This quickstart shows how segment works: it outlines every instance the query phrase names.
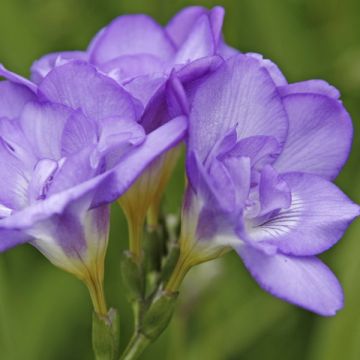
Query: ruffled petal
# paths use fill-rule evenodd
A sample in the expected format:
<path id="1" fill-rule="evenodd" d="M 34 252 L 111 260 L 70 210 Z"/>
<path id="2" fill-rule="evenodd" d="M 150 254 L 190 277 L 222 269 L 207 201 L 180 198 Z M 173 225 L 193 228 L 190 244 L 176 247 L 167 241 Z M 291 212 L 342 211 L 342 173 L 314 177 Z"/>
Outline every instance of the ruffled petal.
<path id="1" fill-rule="evenodd" d="M 95 121 L 87 117 L 79 110 L 72 112 L 70 116 L 69 116 L 63 129 L 61 141 L 61 154 L 66 157 L 79 152 L 84 148 L 89 146 L 94 145 L 98 142 L 98 127 Z"/>
<path id="2" fill-rule="evenodd" d="M 112 79 L 99 73 L 94 67 L 84 62 L 78 61 L 73 61 L 61 66 L 54 68 L 44 79 L 39 86 L 39 91 L 44 98 L 52 102 L 65 105 L 75 110 L 80 108 L 85 115 L 97 121 L 106 118 L 116 116 L 135 120 L 139 109 L 139 104 L 124 90 Z"/>
<path id="3" fill-rule="evenodd" d="M 23 232 L 15 229 L 15 230 L 0 229 L 0 252 L 3 252 L 13 247 L 27 242 L 33 240 L 33 239 L 30 235 Z"/>
<path id="4" fill-rule="evenodd" d="M 45 158 L 53 159 L 57 160 L 61 158 L 61 140 L 63 135 L 63 131 L 66 123 L 71 114 L 71 110 L 59 104 L 41 103 L 32 102 L 27 104 L 24 108 L 19 121 L 23 133 L 30 145 L 33 153 L 38 159 Z"/>
<path id="5" fill-rule="evenodd" d="M 14 83 L 22 85 L 26 87 L 30 90 L 35 93 L 37 92 L 37 86 L 31 81 L 15 73 L 8 70 L 1 64 L 0 65 L 0 77 L 3 77 L 8 80 Z"/>
<path id="6" fill-rule="evenodd" d="M 30 183 L 29 182 L 28 193 L 30 203 L 40 200 L 46 199 L 48 184 L 50 183 L 49 179 L 51 179 L 58 168 L 58 162 L 54 160 L 48 159 L 42 159 L 37 162 L 34 168 Z"/>
<path id="7" fill-rule="evenodd" d="M 217 54 L 221 56 L 222 58 L 226 60 L 240 53 L 242 53 L 235 48 L 234 48 L 226 44 L 222 38 L 220 38 L 217 48 Z"/>
<path id="8" fill-rule="evenodd" d="M 32 64 L 31 69 L 31 79 L 34 83 L 39 84 L 42 80 L 54 67 L 62 65 L 70 61 L 75 60 L 80 60 L 87 61 L 88 57 L 87 53 L 82 51 L 68 51 L 62 52 L 51 53 L 44 56 L 39 59 Z"/>
<path id="9" fill-rule="evenodd" d="M 174 46 L 164 30 L 152 19 L 145 15 L 125 15 L 117 18 L 102 31 L 90 48 L 90 61 L 96 64 L 100 64 L 124 55 L 149 54 L 160 58 L 166 60 L 170 59 L 174 53 Z"/>
<path id="10" fill-rule="evenodd" d="M 101 161 L 101 158 L 106 157 L 106 168 L 109 169 L 116 165 L 120 161 L 122 156 L 132 149 L 130 147 L 138 146 L 143 143 L 146 137 L 143 127 L 136 122 L 115 118 L 108 118 L 103 121 L 98 145 L 96 157 Z M 93 157 L 92 161 L 94 161 Z"/>
<path id="11" fill-rule="evenodd" d="M 258 135 L 273 136 L 280 145 L 284 143 L 287 133 L 288 122 L 286 113 L 283 107 L 282 102 L 275 85 L 268 73 L 257 59 L 245 55 L 237 55 L 227 61 L 205 80 L 201 84 L 195 94 L 189 120 L 189 147 L 197 152 L 201 159 L 205 159 L 207 155 L 217 140 L 222 138 L 229 130 L 236 128 L 239 139 Z"/>
<path id="12" fill-rule="evenodd" d="M 334 184 L 317 176 L 300 173 L 284 174 L 282 178 L 290 188 L 292 197 L 290 207 L 274 214 L 270 218 L 259 219 L 255 222 L 248 222 L 247 232 L 252 241 L 270 243 L 276 246 L 281 252 L 294 255 L 307 256 L 321 253 L 336 243 L 343 235 L 345 231 L 354 218 L 360 215 L 360 207 L 352 202 Z"/>
<path id="13" fill-rule="evenodd" d="M 112 202 L 126 191 L 149 164 L 160 155 L 184 139 L 187 129 L 187 120 L 183 115 L 170 121 L 149 134 L 144 142 L 140 146 L 136 147 L 127 155 L 123 157 L 117 166 L 110 171 L 113 175 L 108 183 L 106 187 L 99 188 L 96 199 L 93 205 L 97 205 Z"/>
<path id="14" fill-rule="evenodd" d="M 223 61 L 218 55 L 197 60 L 177 70 L 172 72 L 167 82 L 163 81 L 163 83 L 151 98 L 147 105 L 142 117 L 141 122 L 147 133 L 152 131 L 174 117 L 181 115 L 188 115 L 188 109 L 189 105 L 192 101 L 194 91 L 199 85 L 199 83 L 215 70 Z"/>
<path id="15" fill-rule="evenodd" d="M 288 84 L 286 79 L 279 68 L 275 63 L 268 59 L 264 59 L 262 55 L 257 53 L 247 53 L 247 55 L 251 56 L 261 62 L 263 67 L 267 70 L 275 84 L 279 87 L 283 87 L 285 88 Z"/>
<path id="16" fill-rule="evenodd" d="M 10 119 L 14 118 L 19 116 L 25 104 L 30 101 L 34 101 L 36 98 L 35 94 L 25 86 L 9 81 L 0 81 L 0 117 L 6 117 Z"/>
<path id="17" fill-rule="evenodd" d="M 96 176 L 99 172 L 99 161 L 94 160 L 93 157 L 96 152 L 96 147 L 91 145 L 82 149 L 77 153 L 72 154 L 66 158 L 61 159 L 58 170 L 53 179 L 49 187 L 48 193 L 48 197 L 53 195 L 59 193 L 83 183 Z"/>
<path id="18" fill-rule="evenodd" d="M 290 207 L 291 203 L 291 193 L 288 185 L 284 179 L 280 178 L 274 169 L 270 165 L 266 165 L 262 171 L 259 186 L 259 197 L 261 208 L 261 214 L 266 214 L 279 209 L 286 209 Z"/>
<path id="19" fill-rule="evenodd" d="M 174 60 L 174 64 L 186 64 L 192 61 L 208 56 L 215 55 L 216 49 L 216 44 L 213 33 L 211 25 L 210 19 L 207 15 L 203 15 L 198 18 L 187 38 L 179 49 Z"/>
<path id="20" fill-rule="evenodd" d="M 14 161 L 14 165 L 18 161 L 21 165 L 22 171 L 31 172 L 37 160 L 34 150 L 30 143 L 24 135 L 21 126 L 20 122 L 16 119 L 10 120 L 6 118 L 2 118 L 0 121 L 0 137 L 2 142 L 4 146 L 7 150 L 6 152 L 8 156 L 8 161 Z M 5 158 L 2 160 L 5 161 Z"/>
<path id="21" fill-rule="evenodd" d="M 219 161 L 215 160 L 211 163 L 210 169 L 205 169 L 195 153 L 190 152 L 187 156 L 186 167 L 187 176 L 191 185 L 193 191 L 201 200 L 205 207 L 217 211 L 230 213 L 239 210 L 244 204 L 249 192 L 250 186 L 250 158 L 244 158 L 232 159 L 225 164 Z"/>
<path id="22" fill-rule="evenodd" d="M 166 28 L 166 31 L 176 46 L 180 48 L 184 43 L 188 42 L 191 37 L 193 38 L 192 42 L 200 35 L 200 31 L 199 23 L 207 17 L 210 31 L 212 35 L 214 47 L 216 47 L 220 38 L 224 15 L 224 8 L 217 6 L 210 10 L 200 6 L 192 6 L 184 9 L 177 14 L 169 23 Z M 199 32 L 194 38 L 193 36 L 195 32 Z M 189 46 L 190 42 L 186 45 Z"/>
<path id="23" fill-rule="evenodd" d="M 168 35 L 176 46 L 179 47 L 182 45 L 189 35 L 194 24 L 198 18 L 202 15 L 206 14 L 209 11 L 205 8 L 200 6 L 191 6 L 183 9 L 174 16 L 169 22 L 165 29 Z"/>
<path id="24" fill-rule="evenodd" d="M 100 65 L 99 67 L 102 71 L 106 73 L 112 78 L 121 84 L 139 76 L 158 74 L 159 77 L 163 76 L 164 71 L 165 67 L 165 62 L 161 59 L 153 55 L 149 54 L 138 54 L 136 55 L 124 55 L 109 61 Z"/>
<path id="25" fill-rule="evenodd" d="M 68 189 L 52 195 L 48 197 L 43 201 L 39 201 L 21 210 L 14 212 L 9 216 L 0 220 L 0 231 L 11 230 L 17 229 L 22 230 L 30 229 L 38 222 L 48 219 L 52 216 L 58 214 L 62 214 L 70 203 L 76 202 L 79 199 L 89 196 L 95 192 L 99 186 L 106 185 L 106 183 L 112 175 L 111 171 L 104 174 L 93 178 L 85 182 L 75 186 L 72 186 Z M 6 189 L 12 189 L 9 185 Z"/>
<path id="26" fill-rule="evenodd" d="M 284 97 L 291 94 L 297 94 L 301 93 L 325 95 L 334 99 L 339 99 L 340 95 L 339 91 L 333 86 L 322 80 L 308 80 L 291 84 L 287 84 L 283 86 L 279 86 L 279 90 L 280 94 Z"/>
<path id="27" fill-rule="evenodd" d="M 141 125 L 134 121 L 129 121 L 119 118 L 108 118 L 103 121 L 98 146 L 98 150 L 102 152 L 113 148 L 117 146 L 121 146 L 125 143 L 132 145 L 140 145 L 145 139 L 145 133 Z"/>
<path id="28" fill-rule="evenodd" d="M 337 279 L 327 266 L 318 259 L 314 257 L 293 257 L 280 254 L 269 256 L 249 246 L 240 246 L 236 250 L 243 260 L 247 268 L 262 288 L 266 291 L 277 297 L 323 316 L 332 316 L 343 307 L 343 291 Z"/>
<path id="29" fill-rule="evenodd" d="M 22 159 L 14 152 L 19 149 L 14 149 L 12 146 L 8 144 L 0 137 L 0 160 L 1 164 L 4 164 L 1 172 L 0 170 L 0 204 L 12 210 L 17 210 L 22 208 L 27 205 L 28 200 L 27 193 L 27 186 L 30 176 L 27 167 L 25 167 Z"/>
<path id="30" fill-rule="evenodd" d="M 168 81 L 167 81 L 165 89 L 167 98 L 167 106 L 169 115 L 172 117 L 183 115 L 189 115 L 189 104 L 187 95 L 184 87 L 179 78 L 175 75 L 175 71 L 173 71 L 170 76 Z"/>
<path id="31" fill-rule="evenodd" d="M 265 165 L 273 163 L 279 155 L 281 151 L 281 147 L 277 140 L 273 137 L 269 136 L 251 136 L 253 137 L 248 137 L 241 140 L 227 153 L 227 156 L 237 157 L 241 156 L 245 157 L 249 157 L 251 160 L 251 166 L 253 170 L 261 170 Z"/>
<path id="32" fill-rule="evenodd" d="M 348 157 L 352 141 L 352 137 L 353 129 L 351 119 L 342 104 L 338 101 L 327 96 L 314 94 L 294 94 L 286 96 L 283 100 L 289 119 L 289 130 L 287 139 L 283 150 L 274 165 L 279 172 L 284 172 L 299 171 L 321 176 L 327 179 L 334 179 L 338 174 Z"/>
<path id="33" fill-rule="evenodd" d="M 143 75 L 134 78 L 124 83 L 123 86 L 133 97 L 140 101 L 144 108 L 147 107 L 148 103 L 157 92 L 165 83 L 168 77 L 164 75 L 163 76 L 153 75 Z M 142 114 L 146 112 L 144 111 Z"/>

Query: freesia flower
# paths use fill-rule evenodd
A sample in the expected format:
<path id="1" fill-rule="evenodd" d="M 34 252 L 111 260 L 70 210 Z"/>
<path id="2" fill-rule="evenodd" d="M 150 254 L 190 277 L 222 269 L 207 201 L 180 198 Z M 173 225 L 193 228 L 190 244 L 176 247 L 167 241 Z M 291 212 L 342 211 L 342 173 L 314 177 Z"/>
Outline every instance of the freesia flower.
<path id="1" fill-rule="evenodd" d="M 335 276 L 317 256 L 334 245 L 341 237 L 352 220 L 359 215 L 359 207 L 350 200 L 332 183 L 347 159 L 352 141 L 352 122 L 340 100 L 337 90 L 323 81 L 310 81 L 288 85 L 285 79 L 274 64 L 254 54 L 234 56 L 226 61 L 195 90 L 190 114 L 187 162 L 187 172 L 189 183 L 183 210 L 183 223 L 181 245 L 183 262 L 196 263 L 218 255 L 230 248 L 235 249 L 252 275 L 263 289 L 278 297 L 322 315 L 332 315 L 343 306 L 343 295 L 341 287 Z"/>
<path id="2" fill-rule="evenodd" d="M 184 8 L 163 28 L 150 17 L 142 14 L 134 14 L 121 16 L 115 19 L 101 30 L 94 38 L 86 51 L 80 51 L 60 52 L 47 55 L 35 62 L 32 67 L 32 80 L 37 83 L 53 68 L 72 60 L 77 59 L 89 62 L 95 66 L 102 72 L 113 78 L 125 88 L 145 106 L 157 90 L 168 78 L 173 68 L 177 69 L 198 59 L 218 54 L 225 55 L 234 51 L 223 43 L 221 32 L 224 14 L 224 8 L 216 7 L 211 10 L 198 6 Z"/>
<path id="3" fill-rule="evenodd" d="M 120 16 L 105 27 L 94 37 L 86 51 L 61 52 L 47 55 L 34 63 L 32 67 L 32 80 L 37 83 L 53 68 L 78 59 L 88 62 L 97 68 L 100 72 L 116 81 L 144 105 L 140 122 L 148 134 L 175 116 L 187 113 L 188 109 L 179 107 L 177 103 L 177 82 L 186 85 L 198 79 L 203 78 L 217 66 L 219 60 L 218 55 L 227 56 L 235 52 L 223 42 L 221 33 L 224 14 L 223 8 L 217 6 L 211 10 L 198 6 L 192 6 L 181 11 L 163 28 L 148 16 L 140 14 Z M 161 199 L 179 156 L 181 148 L 177 147 L 161 156 L 151 164 L 139 179 L 119 201 L 127 217 L 130 235 L 130 249 L 138 261 L 141 256 L 141 236 L 146 215 L 150 226 L 156 227 Z"/>
<path id="4" fill-rule="evenodd" d="M 147 135 L 138 121 L 139 103 L 111 78 L 105 76 L 90 64 L 80 61 L 73 61 L 52 69 L 37 85 L 1 67 L 0 74 L 10 80 L 0 82 L 0 153 L 2 168 L 0 179 L 0 251 L 28 241 L 37 248 L 56 265 L 76 275 L 88 285 L 97 311 L 106 314 L 104 301 L 101 297 L 104 260 L 107 244 L 109 221 L 109 204 L 126 191 L 149 163 L 157 156 L 182 139 L 187 125 L 184 117 L 176 118 Z"/>

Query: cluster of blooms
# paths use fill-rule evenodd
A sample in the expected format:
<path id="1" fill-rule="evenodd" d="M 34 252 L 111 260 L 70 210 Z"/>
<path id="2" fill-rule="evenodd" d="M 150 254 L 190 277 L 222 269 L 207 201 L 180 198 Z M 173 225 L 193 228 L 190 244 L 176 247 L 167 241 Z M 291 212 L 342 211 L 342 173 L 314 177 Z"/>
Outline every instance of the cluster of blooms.
<path id="1" fill-rule="evenodd" d="M 159 203 L 183 140 L 186 145 L 186 172 L 188 180 L 183 206 L 180 245 L 180 259 L 187 259 L 189 266 L 218 256 L 231 248 L 237 252 L 252 275 L 263 288 L 276 296 L 322 315 L 333 315 L 343 304 L 342 290 L 335 276 L 316 256 L 334 245 L 341 237 L 352 220 L 359 215 L 359 208 L 332 183 L 347 159 L 352 141 L 352 124 L 335 88 L 320 79 L 289 84 L 275 64 L 254 53 L 241 53 L 224 44 L 222 35 L 223 9 L 219 7 L 209 10 L 199 7 L 191 7 L 179 12 L 164 29 L 146 15 L 122 15 L 98 33 L 86 51 L 64 52 L 47 55 L 34 63 L 30 81 L 0 66 L 0 75 L 6 79 L 0 82 L 0 155 L 2 166 L 0 177 L 0 247 L 2 251 L 25 242 L 32 244 L 56 265 L 76 275 L 95 289 L 102 286 L 103 268 L 109 229 L 109 204 L 119 199 L 130 220 L 140 228 L 150 207 Z M 141 259 L 141 242 L 130 249 Z M 99 305 L 97 311 L 104 312 L 104 306 Z"/>

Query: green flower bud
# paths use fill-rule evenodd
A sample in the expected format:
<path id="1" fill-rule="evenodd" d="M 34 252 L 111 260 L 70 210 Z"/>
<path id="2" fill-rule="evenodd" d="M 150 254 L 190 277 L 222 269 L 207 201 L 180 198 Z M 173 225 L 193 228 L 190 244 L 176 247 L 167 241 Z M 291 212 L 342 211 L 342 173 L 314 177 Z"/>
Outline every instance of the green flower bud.
<path id="1" fill-rule="evenodd" d="M 180 254 L 180 249 L 178 245 L 176 244 L 171 247 L 169 251 L 169 254 L 164 264 L 162 272 L 162 279 L 163 283 L 167 283 L 174 270 L 179 258 Z"/>
<path id="2" fill-rule="evenodd" d="M 124 284 L 127 290 L 130 301 L 139 300 L 143 299 L 144 293 L 144 285 L 143 272 L 141 266 L 134 260 L 131 252 L 125 251 L 122 257 L 121 262 L 121 268 Z"/>
<path id="3" fill-rule="evenodd" d="M 148 338 L 151 342 L 157 339 L 167 327 L 171 319 L 173 314 L 178 293 L 177 292 L 169 294 L 164 293 L 159 296 L 150 306 L 148 310 L 144 316 L 141 328 L 141 333 Z"/>

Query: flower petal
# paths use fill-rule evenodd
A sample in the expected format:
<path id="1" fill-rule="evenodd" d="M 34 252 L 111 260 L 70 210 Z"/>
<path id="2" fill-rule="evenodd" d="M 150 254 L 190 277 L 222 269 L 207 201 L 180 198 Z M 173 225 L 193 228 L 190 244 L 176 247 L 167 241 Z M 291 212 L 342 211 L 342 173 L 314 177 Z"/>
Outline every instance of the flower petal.
<path id="1" fill-rule="evenodd" d="M 127 82 L 123 84 L 124 88 L 135 98 L 140 101 L 143 107 L 147 107 L 149 102 L 166 81 L 167 77 L 165 75 L 161 76 L 156 75 L 144 75 L 136 77 Z"/>
<path id="2" fill-rule="evenodd" d="M 110 25 L 108 25 L 97 38 L 90 48 L 90 61 L 96 64 L 100 64 L 124 55 L 149 54 L 159 57 L 165 60 L 170 59 L 174 53 L 174 46 L 164 30 L 152 19 L 145 15 L 127 15 L 116 18 Z"/>
<path id="3" fill-rule="evenodd" d="M 286 84 L 283 86 L 279 86 L 279 90 L 280 94 L 284 97 L 291 94 L 303 93 L 314 94 L 325 95 L 335 99 L 339 99 L 340 95 L 339 91 L 334 87 L 326 82 L 322 80 L 309 80 L 290 84 Z"/>
<path id="4" fill-rule="evenodd" d="M 88 197 L 91 198 L 99 186 L 106 185 L 106 183 L 112 175 L 111 171 L 97 177 L 95 177 L 90 180 L 75 186 L 73 186 L 66 190 L 56 193 L 42 201 L 39 201 L 34 204 L 23 209 L 15 212 L 10 216 L 0 219 L 0 231 L 17 229 L 22 230 L 30 229 L 38 222 L 48 219 L 52 216 L 58 214 L 58 215 L 63 213 L 69 204 Z M 7 189 L 11 188 L 9 185 Z"/>
<path id="5" fill-rule="evenodd" d="M 263 136 L 253 136 L 245 138 L 241 140 L 228 152 L 228 156 L 232 156 L 237 157 L 242 156 L 251 158 L 251 166 L 253 170 L 261 170 L 265 165 L 273 163 L 281 152 L 281 148 L 279 144 L 275 138 L 270 136 Z"/>
<path id="6" fill-rule="evenodd" d="M 189 147 L 196 150 L 200 158 L 204 159 L 218 139 L 222 138 L 228 131 L 236 127 L 238 138 L 242 139 L 251 136 L 263 135 L 275 137 L 279 144 L 283 144 L 286 138 L 288 122 L 287 117 L 275 85 L 267 71 L 258 60 L 246 55 L 238 55 L 228 60 L 203 82 L 195 93 L 189 121 Z"/>
<path id="7" fill-rule="evenodd" d="M 97 156 L 101 158 L 106 156 L 106 168 L 109 169 L 116 165 L 124 154 L 129 151 L 131 147 L 140 145 L 145 140 L 146 136 L 143 127 L 136 122 L 117 118 L 107 118 L 102 123 L 102 127 L 97 149 Z"/>
<path id="8" fill-rule="evenodd" d="M 15 229 L 15 230 L 0 229 L 0 252 L 3 252 L 13 247 L 27 242 L 32 240 L 32 238 L 30 235 L 23 232 Z"/>
<path id="9" fill-rule="evenodd" d="M 0 161 L 2 164 L 6 164 L 0 172 L 0 204 L 12 210 L 19 210 L 27 204 L 27 186 L 29 179 L 29 174 L 22 161 L 14 153 L 14 149 L 11 147 L 0 137 Z"/>
<path id="10" fill-rule="evenodd" d="M 94 120 L 87 117 L 79 110 L 73 111 L 67 120 L 63 130 L 61 142 L 61 154 L 66 157 L 79 152 L 84 148 L 90 145 L 95 145 L 98 140 L 98 127 Z"/>
<path id="11" fill-rule="evenodd" d="M 0 117 L 6 117 L 11 119 L 19 116 L 25 104 L 30 101 L 34 101 L 36 97 L 34 93 L 25 86 L 9 81 L 0 81 Z"/>
<path id="12" fill-rule="evenodd" d="M 93 270 L 94 267 L 103 265 L 96 265 L 103 261 L 108 239 L 109 211 L 109 207 L 105 206 L 90 210 L 88 210 L 89 203 L 88 199 L 81 199 L 67 208 L 61 215 L 55 215 L 48 219 L 38 223 L 29 231 L 35 240 L 31 241 L 31 245 L 35 246 L 41 252 L 54 264 L 72 273 L 81 278 L 88 276 L 88 272 Z"/>
<path id="13" fill-rule="evenodd" d="M 259 195 L 261 207 L 261 213 L 266 214 L 272 211 L 279 209 L 286 209 L 290 207 L 291 203 L 291 193 L 288 184 L 283 179 L 279 177 L 275 170 L 270 165 L 266 165 L 262 171 L 259 186 Z"/>
<path id="14" fill-rule="evenodd" d="M 283 75 L 281 71 L 275 63 L 268 59 L 264 59 L 262 55 L 257 53 L 247 53 L 247 55 L 251 56 L 258 60 L 262 63 L 263 67 L 265 67 L 268 72 L 276 85 L 276 86 L 285 88 L 288 84 L 286 79 L 284 75 Z"/>
<path id="15" fill-rule="evenodd" d="M 0 118 L 0 137 L 4 146 L 7 150 L 6 152 L 9 156 L 7 161 L 14 162 L 14 165 L 18 160 L 21 165 L 22 171 L 29 173 L 33 170 L 33 166 L 34 166 L 37 160 L 30 142 L 25 137 L 21 127 L 20 122 L 16 119 L 10 120 L 6 118 Z M 1 160 L 5 161 L 5 157 Z"/>
<path id="16" fill-rule="evenodd" d="M 186 8 L 177 14 L 169 23 L 166 28 L 166 30 L 170 37 L 178 48 L 180 48 L 186 43 L 188 44 L 184 47 L 196 49 L 194 43 L 195 39 L 201 39 L 201 33 L 203 35 L 207 34 L 207 31 L 204 32 L 204 27 L 198 25 L 201 23 L 205 24 L 207 22 L 211 31 L 212 39 L 210 42 L 214 45 L 213 51 L 216 47 L 220 38 L 224 15 L 224 8 L 217 6 L 210 10 L 199 6 L 194 6 Z M 199 41 L 197 51 L 206 44 Z M 210 39 L 206 36 L 202 38 L 205 42 Z M 194 55 L 192 59 L 203 57 Z M 176 63 L 181 63 L 181 61 L 176 61 Z M 204 49 L 210 50 L 205 47 Z"/>
<path id="17" fill-rule="evenodd" d="M 35 84 L 29 80 L 15 73 L 8 70 L 1 64 L 0 65 L 0 77 L 4 77 L 6 79 L 18 84 L 22 85 L 26 87 L 30 90 L 35 93 L 37 92 L 37 88 L 36 84 Z"/>
<path id="18" fill-rule="evenodd" d="M 249 246 L 240 246 L 236 250 L 243 260 L 246 266 L 252 275 L 264 290 L 284 300 L 314 312 L 323 316 L 332 316 L 343 307 L 343 291 L 337 279 L 327 266 L 318 259 L 314 257 L 293 257 L 280 254 L 269 256 Z"/>
<path id="19" fill-rule="evenodd" d="M 334 179 L 337 175 L 346 161 L 351 147 L 353 129 L 350 117 L 341 103 L 327 96 L 314 94 L 295 94 L 286 96 L 283 100 L 289 119 L 289 133 L 283 151 L 273 166 L 280 172 L 284 172 L 299 171 L 321 176 L 327 179 Z"/>
<path id="20" fill-rule="evenodd" d="M 136 55 L 125 55 L 118 57 L 100 65 L 99 66 L 100 69 L 121 84 L 134 78 L 140 76 L 155 74 L 159 74 L 160 78 L 162 76 L 164 71 L 165 65 L 164 61 L 157 57 L 153 55 L 149 54 L 138 54 Z"/>
<path id="21" fill-rule="evenodd" d="M 169 36 L 173 42 L 177 47 L 181 46 L 189 35 L 192 28 L 197 19 L 202 15 L 207 13 L 209 11 L 205 8 L 200 6 L 190 6 L 183 9 L 179 12 L 171 19 L 166 27 L 166 31 Z"/>
<path id="22" fill-rule="evenodd" d="M 187 38 L 178 51 L 174 60 L 174 64 L 186 64 L 192 61 L 208 56 L 215 55 L 216 47 L 216 43 L 214 38 L 210 20 L 208 16 L 202 15 L 197 20 Z"/>
<path id="23" fill-rule="evenodd" d="M 65 105 L 75 110 L 80 108 L 85 115 L 97 121 L 109 117 L 116 116 L 135 120 L 138 112 L 138 103 L 134 102 L 134 99 L 113 80 L 106 76 L 101 74 L 92 66 L 84 62 L 78 61 L 73 61 L 61 66 L 54 68 L 44 79 L 39 86 L 39 90 L 42 96 L 49 101 Z"/>
<path id="24" fill-rule="evenodd" d="M 86 61 L 88 57 L 87 53 L 82 51 L 67 51 L 65 52 L 61 52 L 51 53 L 44 56 L 34 62 L 31 67 L 31 79 L 34 83 L 39 84 L 42 80 L 54 67 L 62 65 L 69 61 L 74 60 L 82 60 Z"/>
<path id="25" fill-rule="evenodd" d="M 39 103 L 32 102 L 27 104 L 24 108 L 19 120 L 23 133 L 30 144 L 34 154 L 38 159 L 47 158 L 57 160 L 61 158 L 61 140 L 65 124 L 71 114 L 71 110 L 59 104 Z"/>
<path id="26" fill-rule="evenodd" d="M 66 158 L 61 159 L 59 169 L 54 176 L 51 184 L 49 187 L 48 196 L 65 191 L 85 182 L 92 178 L 96 177 L 98 173 L 99 161 L 94 164 L 92 160 L 96 147 L 91 145 L 82 149 L 77 153 L 72 154 Z"/>
<path id="27" fill-rule="evenodd" d="M 329 248 L 337 242 L 342 236 L 349 225 L 356 217 L 360 215 L 360 207 L 352 202 L 332 183 L 320 177 L 301 173 L 290 173 L 282 176 L 282 178 L 290 188 L 292 199 L 290 207 L 275 214 L 270 218 L 258 223 L 252 225 L 247 228 L 248 233 L 253 241 L 270 243 L 276 246 L 281 252 L 294 255 L 305 256 L 313 255 L 321 253 Z"/>
<path id="28" fill-rule="evenodd" d="M 58 266 L 71 269 L 68 265 L 72 259 L 81 260 L 87 249 L 84 224 L 84 219 L 88 212 L 88 209 L 91 202 L 91 194 L 78 199 L 68 204 L 60 214 L 53 214 L 47 218 L 34 224 L 31 228 L 25 231 L 36 239 L 31 243 L 35 246 L 49 259 Z"/>
<path id="29" fill-rule="evenodd" d="M 46 198 L 47 186 L 49 182 L 49 178 L 51 178 L 58 168 L 58 162 L 54 160 L 50 159 L 42 159 L 37 162 L 34 168 L 33 174 L 29 183 L 28 191 L 29 201 L 34 202 Z"/>
<path id="30" fill-rule="evenodd" d="M 193 99 L 193 94 L 199 83 L 215 70 L 223 61 L 218 55 L 197 60 L 175 71 L 173 71 L 167 82 L 163 81 L 163 83 L 149 101 L 143 114 L 141 121 L 142 126 L 145 128 L 146 132 L 150 132 L 168 121 L 174 117 L 181 115 L 188 115 L 187 108 Z M 183 85 L 179 86 L 178 80 Z"/>
<path id="31" fill-rule="evenodd" d="M 117 166 L 110 171 L 113 175 L 105 188 L 99 189 L 96 199 L 93 205 L 97 205 L 112 202 L 125 192 L 133 183 L 137 178 L 150 163 L 161 154 L 174 146 L 184 138 L 187 128 L 187 120 L 183 115 L 168 122 L 149 134 L 144 142 L 139 146 L 134 148 L 128 155 L 124 156 Z"/>
<path id="32" fill-rule="evenodd" d="M 53 194 L 47 198 L 12 214 L 12 215 L 0 220 L 0 232 L 12 230 L 16 229 L 21 230 L 31 229 L 36 224 L 53 216 L 63 214 L 66 208 L 72 204 L 82 203 L 82 199 L 92 198 L 96 193 L 96 197 L 93 202 L 93 207 L 112 202 L 125 192 L 142 172 L 147 165 L 159 155 L 178 142 L 184 137 L 187 127 L 187 120 L 183 117 L 179 117 L 174 119 L 147 136 L 146 140 L 142 145 L 135 149 L 114 168 L 101 175 L 92 178 L 78 185 L 71 184 L 68 189 Z M 13 244 L 6 244 L 6 247 L 14 246 L 19 242 L 15 241 Z M 77 182 L 85 180 L 73 175 Z M 5 186 L 4 189 L 15 188 L 13 185 Z M 54 191 L 53 184 L 48 192 Z M 78 167 L 78 172 L 82 173 L 82 168 Z"/>

